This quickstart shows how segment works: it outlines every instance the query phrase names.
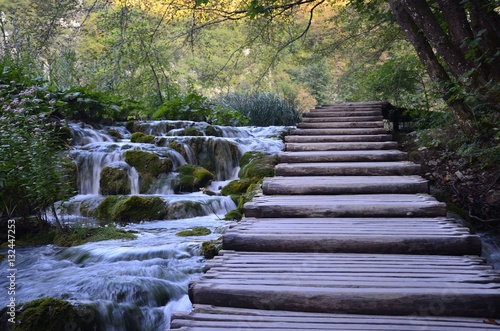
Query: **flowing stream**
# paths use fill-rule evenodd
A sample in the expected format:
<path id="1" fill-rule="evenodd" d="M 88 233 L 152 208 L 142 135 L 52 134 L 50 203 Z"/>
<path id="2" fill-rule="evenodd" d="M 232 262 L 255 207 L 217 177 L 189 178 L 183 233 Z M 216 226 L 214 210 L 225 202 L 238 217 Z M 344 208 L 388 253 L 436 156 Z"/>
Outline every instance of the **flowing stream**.
<path id="1" fill-rule="evenodd" d="M 99 220 L 87 216 L 82 210 L 95 209 L 104 198 L 100 193 L 100 173 L 103 168 L 110 166 L 124 169 L 129 177 L 131 194 L 135 195 L 160 197 L 167 203 L 180 203 L 179 212 L 171 219 L 125 224 L 122 228 L 138 235 L 135 240 L 114 240 L 95 242 L 68 248 L 49 246 L 17 248 L 16 253 L 17 268 L 16 291 L 16 302 L 25 302 L 44 297 L 55 297 L 91 307 L 87 317 L 87 322 L 95 322 L 102 330 L 164 330 L 169 328 L 170 315 L 172 311 L 190 310 L 191 304 L 187 296 L 187 289 L 190 279 L 201 274 L 205 259 L 200 254 L 201 242 L 219 238 L 226 227 L 230 226 L 231 222 L 221 220 L 224 214 L 237 207 L 229 197 L 205 195 L 201 192 L 175 195 L 172 185 L 177 175 L 174 169 L 183 164 L 199 164 L 208 158 L 215 170 L 215 179 L 208 189 L 217 193 L 221 186 L 237 178 L 240 157 L 247 151 L 260 151 L 268 153 L 278 153 L 283 147 L 283 141 L 278 138 L 287 128 L 283 127 L 255 128 L 212 127 L 217 133 L 217 137 L 205 134 L 209 127 L 206 123 L 182 121 L 140 122 L 141 132 L 156 135 L 156 144 L 131 143 L 129 131 L 124 126 L 93 128 L 81 123 L 70 124 L 74 143 L 71 156 L 77 165 L 79 194 L 68 202 L 62 203 L 59 217 L 67 223 L 99 224 Z M 138 171 L 123 161 L 126 150 L 144 150 L 172 160 L 174 172 L 157 178 L 146 193 L 140 194 Z M 175 233 L 198 226 L 207 227 L 213 232 L 209 235 L 200 237 L 178 237 Z M 185 127 L 194 128 L 203 135 L 194 136 L 178 135 Z M 1 277 L 0 287 L 8 288 L 8 279 Z M 172 148 L 172 141 L 183 146 L 184 151 Z M 110 130 L 120 133 L 121 139 L 114 138 L 109 134 Z M 1 297 L 0 307 L 6 307 L 8 297 Z M 0 267 L 5 271 L 7 261 L 3 261 Z M 187 208 L 194 203 L 198 208 Z"/>

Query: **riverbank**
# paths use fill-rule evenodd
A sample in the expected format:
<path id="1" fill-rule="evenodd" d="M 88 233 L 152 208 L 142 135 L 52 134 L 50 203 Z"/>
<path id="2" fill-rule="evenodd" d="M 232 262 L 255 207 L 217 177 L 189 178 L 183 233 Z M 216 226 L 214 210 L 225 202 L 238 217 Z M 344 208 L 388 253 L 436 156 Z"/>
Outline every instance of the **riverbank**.
<path id="1" fill-rule="evenodd" d="M 488 232 L 496 234 L 500 233 L 500 164 L 487 164 L 476 158 L 467 158 L 460 155 L 457 150 L 436 141 L 429 142 L 424 140 L 415 132 L 401 132 L 393 136 L 399 143 L 400 149 L 407 152 L 410 160 L 421 165 L 421 175 L 429 181 L 432 193 L 439 200 L 447 203 L 448 209 L 467 221 L 474 230 Z M 441 134 L 453 134 L 443 129 Z"/>

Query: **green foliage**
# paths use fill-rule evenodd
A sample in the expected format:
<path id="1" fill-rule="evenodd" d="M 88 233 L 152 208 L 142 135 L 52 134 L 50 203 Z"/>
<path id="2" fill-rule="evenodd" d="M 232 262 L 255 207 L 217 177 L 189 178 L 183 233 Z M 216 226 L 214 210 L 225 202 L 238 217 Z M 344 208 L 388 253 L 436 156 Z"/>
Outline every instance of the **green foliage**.
<path id="1" fill-rule="evenodd" d="M 237 112 L 249 119 L 248 124 L 258 126 L 285 125 L 294 125 L 300 121 L 300 115 L 293 100 L 282 98 L 275 94 L 269 93 L 255 93 L 249 94 L 235 93 L 231 93 L 215 101 L 221 105 Z"/>
<path id="2" fill-rule="evenodd" d="M 176 235 L 181 237 L 194 236 L 205 236 L 211 234 L 211 230 L 205 227 L 194 227 L 193 229 L 180 231 L 181 232 L 176 233 Z"/>
<path id="3" fill-rule="evenodd" d="M 207 98 L 195 93 L 188 93 L 190 94 L 178 96 L 166 102 L 158 108 L 158 109 L 153 115 L 153 119 L 185 120 L 202 121 L 217 125 L 229 125 L 234 126 L 246 124 L 246 118 L 239 113 L 223 107 L 212 104 Z"/>
<path id="4" fill-rule="evenodd" d="M 65 126 L 65 122 L 58 122 L 51 118 L 56 109 L 56 105 L 44 89 L 34 85 L 30 86 L 23 82 L 19 82 L 13 79 L 20 77 L 21 73 L 17 68 L 9 67 L 4 61 L 0 67 L 4 74 L 0 80 L 0 98 L 2 106 L 2 112 L 0 120 L 0 215 L 11 217 L 16 216 L 27 216 L 35 213 L 40 215 L 55 202 L 66 198 L 73 193 L 65 166 L 66 162 L 72 162 L 60 155 L 66 143 L 59 140 L 59 131 Z"/>

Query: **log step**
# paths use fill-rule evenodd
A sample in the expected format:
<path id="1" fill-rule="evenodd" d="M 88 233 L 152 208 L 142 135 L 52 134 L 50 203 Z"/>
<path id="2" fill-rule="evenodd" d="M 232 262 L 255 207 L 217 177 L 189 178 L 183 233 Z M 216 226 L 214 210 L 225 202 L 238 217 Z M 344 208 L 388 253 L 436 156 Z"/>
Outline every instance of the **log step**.
<path id="1" fill-rule="evenodd" d="M 369 176 L 390 175 L 417 175 L 420 171 L 420 165 L 407 161 L 399 161 L 397 162 L 332 162 L 304 163 L 283 163 L 279 164 L 275 167 L 277 176 L 334 176 L 339 175 L 348 176 L 371 175 Z"/>
<path id="2" fill-rule="evenodd" d="M 223 248 L 227 250 L 271 252 L 313 252 L 338 253 L 414 254 L 443 255 L 476 255 L 481 254 L 481 239 L 475 235 L 471 235 L 467 228 L 457 224 L 452 220 L 444 218 L 419 218 L 415 219 L 397 218 L 310 218 L 303 219 L 296 218 L 246 218 L 227 231 L 223 238 Z"/>
<path id="3" fill-rule="evenodd" d="M 301 312 L 237 308 L 197 304 L 191 313 L 176 313 L 172 315 L 171 329 L 176 329 L 180 331 L 207 331 L 230 330 L 263 331 L 286 330 L 306 330 L 325 331 L 329 330 L 358 331 L 362 330 L 373 331 L 420 331 L 424 330 L 447 331 L 465 331 L 498 330 L 498 326 L 486 323 L 484 318 L 469 318 L 434 316 L 383 316 Z M 491 323 L 496 322 L 492 319 Z"/>
<path id="4" fill-rule="evenodd" d="M 332 128 L 383 128 L 385 124 L 381 121 L 371 122 L 364 121 L 362 122 L 323 122 L 305 123 L 301 123 L 297 124 L 297 128 L 315 128 L 319 129 Z"/>
<path id="5" fill-rule="evenodd" d="M 446 205 L 425 194 L 369 194 L 365 195 L 310 195 L 294 196 L 290 195 L 258 196 L 244 205 L 245 217 L 269 217 L 273 218 L 280 217 L 304 217 L 308 218 L 315 217 L 437 217 L 446 215 Z"/>
<path id="6" fill-rule="evenodd" d="M 382 112 L 379 110 L 357 110 L 359 111 L 351 110 L 339 111 L 322 109 L 324 110 L 316 109 L 306 113 L 302 114 L 302 118 L 317 118 L 340 117 L 344 118 L 349 117 L 371 117 L 375 116 L 377 117 L 382 116 Z"/>
<path id="7" fill-rule="evenodd" d="M 479 261 L 477 257 L 462 257 L 431 255 L 364 254 L 233 252 L 222 251 L 223 256 L 217 257 L 208 265 L 210 269 L 202 278 L 190 284 L 189 295 L 193 303 L 253 309 L 284 310 L 325 313 L 391 315 L 430 315 L 499 318 L 500 314 L 500 274 L 489 266 Z"/>
<path id="8" fill-rule="evenodd" d="M 380 194 L 384 193 L 391 194 L 396 193 L 401 194 L 424 193 L 429 193 L 428 184 L 426 180 L 419 176 L 317 176 L 294 177 L 279 177 L 265 178 L 262 185 L 263 193 L 267 195 L 313 195 L 317 194 L 322 195 L 351 194 Z"/>
<path id="9" fill-rule="evenodd" d="M 359 150 L 355 151 L 315 151 L 293 152 L 283 152 L 278 155 L 278 162 L 283 163 L 319 162 L 366 162 L 373 161 L 371 162 L 388 161 L 402 161 L 407 160 L 407 153 L 396 150 Z"/>
<path id="10" fill-rule="evenodd" d="M 383 116 L 351 116 L 345 117 L 337 116 L 327 117 L 323 116 L 319 117 L 309 116 L 305 116 L 308 114 L 303 114 L 303 117 L 302 122 L 305 123 L 310 123 L 333 122 L 366 122 L 383 121 Z"/>
<path id="11" fill-rule="evenodd" d="M 302 136 L 298 135 L 289 135 L 285 137 L 285 142 L 292 143 L 298 143 L 321 142 L 363 142 L 386 141 L 392 141 L 392 136 L 388 134 L 380 134 L 378 135 L 306 135 Z"/>
<path id="12" fill-rule="evenodd" d="M 290 134 L 293 135 L 370 135 L 383 134 L 387 134 L 387 130 L 383 128 L 340 128 L 334 129 L 295 129 L 291 130 Z"/>
<path id="13" fill-rule="evenodd" d="M 388 141 L 386 142 L 332 142 L 310 143 L 285 143 L 285 151 L 323 151 L 356 150 L 377 150 L 398 149 L 398 143 L 393 141 Z"/>

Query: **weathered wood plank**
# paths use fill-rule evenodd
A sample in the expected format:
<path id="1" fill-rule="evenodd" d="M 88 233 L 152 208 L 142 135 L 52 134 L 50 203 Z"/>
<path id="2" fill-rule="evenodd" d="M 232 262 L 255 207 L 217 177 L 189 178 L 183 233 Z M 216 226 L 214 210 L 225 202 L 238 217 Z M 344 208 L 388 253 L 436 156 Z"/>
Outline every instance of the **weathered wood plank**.
<path id="1" fill-rule="evenodd" d="M 376 121 L 372 122 L 366 121 L 353 121 L 351 122 L 306 122 L 298 123 L 296 128 L 313 129 L 317 129 L 338 128 L 383 128 L 384 126 L 383 121 Z"/>
<path id="2" fill-rule="evenodd" d="M 454 266 L 447 264 L 440 265 L 438 261 L 464 261 L 466 257 L 421 256 L 407 255 L 406 260 L 420 263 L 394 265 L 395 255 L 364 255 L 365 260 L 370 256 L 377 258 L 370 264 L 349 263 L 349 257 L 360 259 L 359 254 L 274 253 L 273 256 L 281 256 L 283 260 L 267 261 L 269 254 L 240 252 L 236 253 L 226 252 L 222 258 L 224 267 L 213 267 L 198 281 L 191 285 L 190 294 L 193 302 L 243 308 L 277 309 L 324 312 L 333 311 L 341 313 L 408 315 L 419 313 L 430 313 L 429 308 L 437 309 L 438 314 L 454 316 L 486 316 L 495 317 L 500 315 L 500 273 L 490 268 L 483 269 L 474 265 Z M 471 262 L 476 263 L 477 259 L 472 257 Z M 336 259 L 336 264 L 330 264 Z"/>
<path id="3" fill-rule="evenodd" d="M 320 118 L 327 117 L 325 118 L 336 117 L 342 118 L 353 117 L 378 117 L 382 116 L 382 112 L 379 110 L 352 110 L 338 111 L 331 109 L 330 110 L 326 109 L 320 110 L 313 110 L 302 115 L 303 118 Z"/>
<path id="4" fill-rule="evenodd" d="M 407 160 L 407 153 L 396 150 L 359 150 L 355 151 L 319 151 L 287 152 L 283 152 L 278 155 L 278 163 L 292 163 L 315 162 L 370 162 L 393 161 L 403 161 Z"/>
<path id="5" fill-rule="evenodd" d="M 324 313 L 315 313 L 237 308 L 210 306 L 197 304 L 191 313 L 177 313 L 173 315 L 172 328 L 186 327 L 186 330 L 199 330 L 191 328 L 207 327 L 206 322 L 214 323 L 219 329 L 266 330 L 384 330 L 397 330 L 401 331 L 412 330 L 460 331 L 465 330 L 492 330 L 499 329 L 496 325 L 485 323 L 485 319 L 481 318 L 448 317 L 434 316 L 387 316 L 365 315 L 355 315 Z M 496 322 L 492 319 L 491 323 Z"/>
<path id="6" fill-rule="evenodd" d="M 294 143 L 323 142 L 358 142 L 381 141 L 388 141 L 392 140 L 392 136 L 388 134 L 378 134 L 376 135 L 303 135 L 305 136 L 297 135 L 287 135 L 285 138 L 285 142 Z"/>
<path id="7" fill-rule="evenodd" d="M 390 175 L 417 175 L 420 171 L 420 165 L 407 161 L 396 161 L 392 162 L 331 162 L 303 163 L 280 163 L 275 167 L 277 176 L 354 176 L 365 175 L 369 176 Z"/>
<path id="8" fill-rule="evenodd" d="M 275 195 L 284 194 L 288 195 L 337 194 L 354 194 L 365 193 L 369 194 L 392 193 L 428 193 L 429 190 L 427 181 L 419 176 L 313 176 L 295 177 L 289 176 L 285 177 L 279 176 L 280 177 L 267 178 L 262 182 L 263 193 L 269 195 Z"/>
<path id="9" fill-rule="evenodd" d="M 311 143 L 285 143 L 285 151 L 332 151 L 373 150 L 386 150 L 397 149 L 398 145 L 397 142 L 391 142 L 333 142 Z"/>
<path id="10" fill-rule="evenodd" d="M 302 123 L 308 123 L 331 122 L 366 122 L 383 121 L 383 116 L 379 115 L 375 116 L 349 116 L 345 117 L 341 116 L 336 116 L 326 117 L 323 113 L 321 117 L 315 116 L 307 116 L 307 113 L 303 115 Z M 340 114 L 335 114 L 338 115 Z"/>
<path id="11" fill-rule="evenodd" d="M 387 130 L 383 128 L 339 128 L 335 129 L 292 129 L 289 134 L 296 135 L 370 135 L 383 134 L 387 134 Z"/>
<path id="12" fill-rule="evenodd" d="M 293 196 L 261 196 L 257 197 L 251 202 L 246 203 L 244 206 L 245 215 L 249 217 L 433 217 L 446 215 L 446 205 L 427 195 L 419 194 L 414 195 L 394 194 L 379 195 L 373 194 L 365 195 L 351 195 L 327 196 L 323 195 Z"/>

